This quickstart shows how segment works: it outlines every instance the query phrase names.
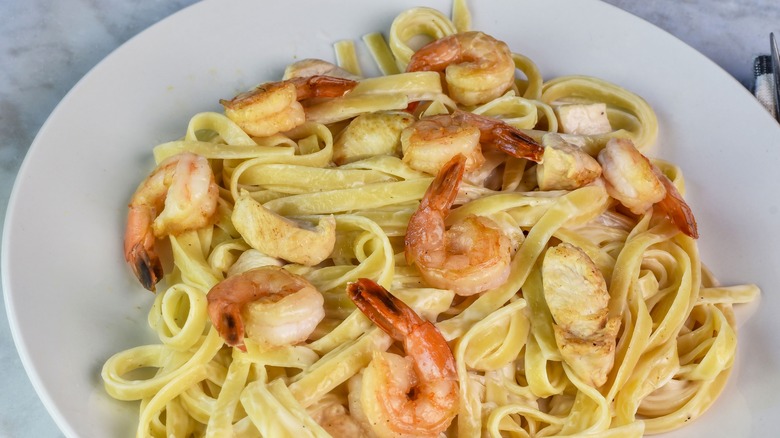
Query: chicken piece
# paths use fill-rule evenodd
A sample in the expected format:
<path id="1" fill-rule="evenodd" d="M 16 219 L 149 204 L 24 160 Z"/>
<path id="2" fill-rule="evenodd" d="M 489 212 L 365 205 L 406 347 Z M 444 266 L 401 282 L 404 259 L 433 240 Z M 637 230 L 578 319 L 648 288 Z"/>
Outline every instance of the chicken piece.
<path id="1" fill-rule="evenodd" d="M 354 119 L 336 138 L 334 145 L 333 161 L 339 165 L 349 163 L 377 155 L 386 155 L 401 156 L 400 139 L 402 131 L 413 124 L 415 120 L 411 114 L 404 112 L 388 112 L 384 113 L 377 113 L 363 114 Z"/>
<path id="2" fill-rule="evenodd" d="M 557 106 L 555 110 L 557 114 L 560 125 L 564 133 L 580 135 L 591 135 L 607 133 L 612 131 L 611 125 L 607 117 L 606 104 L 602 103 L 594 103 L 592 104 L 570 104 Z"/>
<path id="3" fill-rule="evenodd" d="M 305 223 L 299 223 L 266 209 L 262 204 L 256 201 L 247 193 L 242 193 L 235 204 L 231 219 L 237 230 L 249 246 L 268 256 L 308 266 L 314 266 L 328 258 L 331 254 L 334 248 L 336 240 L 336 220 L 332 215 L 321 217 L 316 227 L 307 227 Z"/>
<path id="4" fill-rule="evenodd" d="M 591 183 L 601 175 L 602 168 L 597 161 L 578 147 L 566 142 L 559 134 L 549 133 L 542 138 L 542 144 L 544 148 L 544 154 L 541 163 L 537 165 L 537 180 L 540 190 L 572 190 Z"/>
<path id="5" fill-rule="evenodd" d="M 554 321 L 553 326 L 556 342 L 564 360 L 578 377 L 593 387 L 600 387 L 606 382 L 608 374 L 614 363 L 617 333 L 620 326 L 619 317 L 609 318 L 608 313 L 609 295 L 604 278 L 594 263 L 583 250 L 567 243 L 562 243 L 547 250 L 542 266 L 543 287 L 546 300 Z"/>
<path id="6" fill-rule="evenodd" d="M 314 405 L 307 408 L 307 410 L 314 420 L 321 426 L 331 435 L 335 437 L 366 437 L 373 436 L 365 426 L 361 422 L 354 418 L 351 412 L 343 405 L 338 400 L 335 396 L 331 397 L 332 392 L 324 397 Z"/>

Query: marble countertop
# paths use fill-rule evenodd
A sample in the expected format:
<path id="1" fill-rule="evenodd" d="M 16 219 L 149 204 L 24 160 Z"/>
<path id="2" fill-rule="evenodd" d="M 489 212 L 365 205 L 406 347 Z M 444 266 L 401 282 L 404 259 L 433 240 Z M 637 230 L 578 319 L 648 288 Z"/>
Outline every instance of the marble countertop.
<path id="1" fill-rule="evenodd" d="M 196 1 L 192 0 L 141 0 L 133 2 L 114 0 L 2 0 L 0 7 L 0 73 L 0 211 L 0 217 L 5 217 L 9 197 L 15 177 L 30 144 L 43 123 L 57 104 L 74 84 L 103 58 L 120 45 L 152 24 Z M 616 6 L 641 17 L 674 35 L 713 60 L 746 87 L 752 87 L 752 58 L 768 51 L 768 35 L 770 31 L 780 32 L 780 3 L 776 0 L 658 0 L 651 2 L 639 0 L 605 0 Z M 38 398 L 23 368 L 13 342 L 4 305 L 0 303 L 0 370 L 0 437 L 54 437 L 62 435 Z"/>

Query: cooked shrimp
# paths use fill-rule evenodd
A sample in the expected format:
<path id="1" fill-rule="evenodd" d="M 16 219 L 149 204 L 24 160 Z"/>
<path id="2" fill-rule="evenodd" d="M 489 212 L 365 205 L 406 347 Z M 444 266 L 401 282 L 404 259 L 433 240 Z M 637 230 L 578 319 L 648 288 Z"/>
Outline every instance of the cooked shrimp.
<path id="1" fill-rule="evenodd" d="M 636 149 L 631 141 L 626 139 L 610 139 L 598 156 L 606 183 L 607 192 L 635 214 L 642 214 L 655 204 L 660 208 L 683 233 L 693 238 L 698 238 L 697 224 L 691 209 L 668 178 L 642 154 Z"/>
<path id="2" fill-rule="evenodd" d="M 655 166 L 653 166 L 653 170 L 666 189 L 666 196 L 656 204 L 662 211 L 666 213 L 678 229 L 690 237 L 697 239 L 699 236 L 696 220 L 690 207 L 668 177 Z"/>
<path id="3" fill-rule="evenodd" d="M 310 58 L 301 60 L 289 65 L 285 70 L 283 78 L 288 79 L 299 77 L 303 77 L 320 76 L 320 75 L 353 80 L 359 80 L 360 77 L 349 72 L 328 61 L 318 59 Z"/>
<path id="4" fill-rule="evenodd" d="M 635 214 L 642 214 L 655 204 L 663 199 L 666 194 L 665 187 L 657 177 L 649 160 L 636 149 L 630 140 L 622 139 L 611 139 L 597 157 L 601 165 L 608 193 Z"/>
<path id="5" fill-rule="evenodd" d="M 515 66 L 510 49 L 505 43 L 481 32 L 465 32 L 448 36 L 432 42 L 415 52 L 407 66 L 407 71 L 431 71 L 444 72 L 445 81 L 452 98 L 461 104 L 470 106 L 482 104 L 499 97 L 514 85 Z"/>
<path id="6" fill-rule="evenodd" d="M 553 326 L 556 342 L 563 358 L 577 376 L 592 386 L 599 387 L 606 382 L 607 376 L 614 363 L 617 332 L 621 324 L 618 317 L 608 318 L 609 293 L 603 276 L 594 263 L 581 249 L 566 243 L 562 243 L 547 250 L 542 265 L 542 273 L 544 294 L 554 322 Z"/>
<path id="7" fill-rule="evenodd" d="M 601 168 L 598 162 L 592 157 L 578 147 L 568 143 L 559 134 L 551 133 L 545 135 L 542 140 L 544 147 L 543 162 L 536 167 L 538 185 L 540 190 L 573 190 L 593 182 L 601 175 Z"/>
<path id="8" fill-rule="evenodd" d="M 379 327 L 403 345 L 406 357 L 384 352 L 375 352 L 369 366 L 364 370 L 360 390 L 361 407 L 364 415 L 378 437 L 397 437 L 401 436 L 432 437 L 437 436 L 446 429 L 457 413 L 459 387 L 454 357 L 444 338 L 432 323 L 423 319 L 409 307 L 373 281 L 364 278 L 348 285 L 349 296 L 361 311 Z"/>
<path id="9" fill-rule="evenodd" d="M 230 100 L 219 100 L 225 108 L 225 115 L 232 120 L 251 136 L 264 137 L 290 130 L 302 124 L 306 118 L 304 108 L 301 104 L 301 100 L 320 97 L 325 98 L 339 97 L 352 90 L 357 84 L 355 80 L 319 75 L 307 77 L 298 77 L 282 81 L 263 84 L 250 91 L 238 95 Z"/>
<path id="10" fill-rule="evenodd" d="M 183 153 L 164 160 L 141 184 L 131 198 L 124 240 L 124 248 L 125 258 L 135 275 L 146 289 L 154 291 L 155 285 L 163 275 L 162 265 L 154 247 L 156 239 L 190 230 L 202 228 L 214 220 L 219 195 L 213 172 L 206 158 L 190 153 Z"/>
<path id="11" fill-rule="evenodd" d="M 403 152 L 403 161 L 413 168 L 431 174 L 436 174 L 442 166 L 459 153 L 466 157 L 465 172 L 471 172 L 481 167 L 485 161 L 480 143 L 480 132 L 478 128 L 467 124 L 463 125 L 456 123 L 453 117 L 449 115 L 438 115 L 421 119 L 402 131 L 400 138 Z"/>
<path id="12" fill-rule="evenodd" d="M 542 160 L 544 150 L 538 143 L 515 128 L 498 119 L 462 111 L 456 111 L 452 114 L 439 115 L 423 118 L 404 130 L 401 135 L 403 159 L 411 168 L 432 174 L 438 173 L 442 166 L 456 155 L 463 154 L 466 158 L 466 173 L 476 171 L 485 161 L 483 154 L 483 146 L 496 148 L 512 156 L 538 162 Z"/>
<path id="13" fill-rule="evenodd" d="M 405 238 L 405 253 L 407 262 L 416 264 L 423 279 L 431 286 L 451 290 L 460 295 L 472 295 L 496 287 L 506 281 L 509 274 L 510 252 L 510 241 L 501 231 L 499 226 L 489 218 L 472 215 L 446 229 L 445 220 L 455 199 L 465 169 L 466 157 L 458 155 L 444 166 L 426 191 L 416 212 L 410 217 Z"/>
<path id="14" fill-rule="evenodd" d="M 214 286 L 207 294 L 209 318 L 227 345 L 243 348 L 245 332 L 247 337 L 259 343 L 273 346 L 293 344 L 305 341 L 324 317 L 324 299 L 320 292 L 304 278 L 277 266 L 263 266 L 226 279 Z"/>

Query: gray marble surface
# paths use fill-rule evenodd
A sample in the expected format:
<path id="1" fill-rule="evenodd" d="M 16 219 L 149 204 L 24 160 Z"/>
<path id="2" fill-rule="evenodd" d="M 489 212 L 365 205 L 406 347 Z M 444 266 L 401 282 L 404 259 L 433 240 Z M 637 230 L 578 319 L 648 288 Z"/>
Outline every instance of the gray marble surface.
<path id="1" fill-rule="evenodd" d="M 141 0 L 130 2 L 118 0 L 0 0 L 0 134 L 0 217 L 4 217 L 15 176 L 35 135 L 56 105 L 72 86 L 99 61 L 120 45 L 152 24 L 191 4 L 195 0 Z M 641 17 L 676 36 L 716 62 L 746 87 L 752 86 L 752 58 L 768 50 L 768 35 L 770 31 L 780 32 L 780 2 L 776 0 L 607 0 L 607 2 Z M 38 398 L 23 368 L 13 342 L 3 305 L 0 314 L 0 384 L 0 437 L 56 437 L 62 435 Z"/>

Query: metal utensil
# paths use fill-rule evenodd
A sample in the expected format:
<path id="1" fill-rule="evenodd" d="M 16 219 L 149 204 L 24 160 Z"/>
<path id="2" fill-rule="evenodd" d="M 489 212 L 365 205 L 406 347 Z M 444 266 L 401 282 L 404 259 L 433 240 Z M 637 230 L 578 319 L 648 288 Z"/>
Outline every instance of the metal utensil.
<path id="1" fill-rule="evenodd" d="M 778 50 L 777 42 L 775 38 L 774 33 L 770 33 L 770 44 L 773 76 L 774 80 L 774 98 L 776 119 L 780 122 L 780 50 Z"/>

